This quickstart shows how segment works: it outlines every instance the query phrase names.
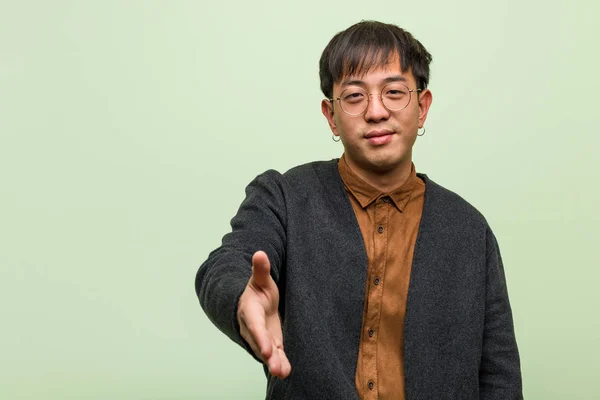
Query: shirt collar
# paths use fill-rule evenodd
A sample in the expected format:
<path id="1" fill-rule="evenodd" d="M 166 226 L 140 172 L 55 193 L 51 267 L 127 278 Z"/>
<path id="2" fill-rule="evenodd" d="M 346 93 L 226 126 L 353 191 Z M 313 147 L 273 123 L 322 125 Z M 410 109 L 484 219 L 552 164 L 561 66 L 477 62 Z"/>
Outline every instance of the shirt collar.
<path id="1" fill-rule="evenodd" d="M 409 200 L 412 192 L 418 179 L 414 163 L 411 163 L 411 171 L 409 177 L 401 185 L 390 192 L 385 193 L 375 188 L 366 182 L 353 172 L 348 165 L 345 158 L 345 154 L 343 154 L 338 163 L 338 169 L 346 190 L 350 192 L 352 196 L 354 196 L 361 206 L 364 209 L 379 198 L 389 196 L 395 206 L 402 212 Z"/>

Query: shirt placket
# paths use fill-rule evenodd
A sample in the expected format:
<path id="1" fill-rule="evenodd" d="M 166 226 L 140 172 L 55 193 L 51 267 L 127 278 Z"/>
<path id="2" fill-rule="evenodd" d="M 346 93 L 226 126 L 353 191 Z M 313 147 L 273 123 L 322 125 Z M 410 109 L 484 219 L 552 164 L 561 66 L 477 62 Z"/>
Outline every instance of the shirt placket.
<path id="1" fill-rule="evenodd" d="M 364 325 L 365 344 L 363 348 L 364 370 L 365 399 L 378 399 L 377 342 L 381 316 L 381 310 L 383 294 L 385 270 L 387 262 L 387 251 L 389 220 L 390 198 L 386 196 L 378 199 L 375 204 L 374 216 L 373 243 L 373 259 L 370 267 L 368 289 L 368 306 L 366 316 L 366 322 Z"/>

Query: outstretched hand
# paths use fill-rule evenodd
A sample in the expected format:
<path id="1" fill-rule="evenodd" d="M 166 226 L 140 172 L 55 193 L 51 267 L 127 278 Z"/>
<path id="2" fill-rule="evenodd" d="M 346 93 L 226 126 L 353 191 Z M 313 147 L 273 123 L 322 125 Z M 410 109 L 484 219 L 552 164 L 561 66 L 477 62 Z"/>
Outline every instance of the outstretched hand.
<path id="1" fill-rule="evenodd" d="M 257 357 L 263 361 L 268 367 L 269 373 L 282 379 L 286 378 L 291 373 L 291 365 L 284 351 L 281 321 L 278 313 L 279 297 L 279 292 L 276 284 L 270 275 L 270 262 L 265 252 L 258 251 L 252 256 L 252 275 L 239 301 L 237 315 L 241 335 L 249 344 Z"/>

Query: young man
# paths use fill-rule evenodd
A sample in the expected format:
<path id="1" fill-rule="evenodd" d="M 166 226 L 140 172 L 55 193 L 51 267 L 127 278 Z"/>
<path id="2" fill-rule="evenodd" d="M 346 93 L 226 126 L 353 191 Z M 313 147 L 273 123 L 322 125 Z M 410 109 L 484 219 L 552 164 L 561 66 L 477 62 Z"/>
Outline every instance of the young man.
<path id="1" fill-rule="evenodd" d="M 495 237 L 483 216 L 463 199 L 415 171 L 411 150 L 424 123 L 433 97 L 428 89 L 430 54 L 411 34 L 393 25 L 366 20 L 338 33 L 326 47 L 320 61 L 321 88 L 326 97 L 321 106 L 335 140 L 341 140 L 345 151 L 339 160 L 303 164 L 283 174 L 270 170 L 259 176 L 246 189 L 246 198 L 231 223 L 233 229 L 198 271 L 195 288 L 203 308 L 216 326 L 266 366 L 268 399 L 522 399 L 520 365 L 501 257 Z"/>

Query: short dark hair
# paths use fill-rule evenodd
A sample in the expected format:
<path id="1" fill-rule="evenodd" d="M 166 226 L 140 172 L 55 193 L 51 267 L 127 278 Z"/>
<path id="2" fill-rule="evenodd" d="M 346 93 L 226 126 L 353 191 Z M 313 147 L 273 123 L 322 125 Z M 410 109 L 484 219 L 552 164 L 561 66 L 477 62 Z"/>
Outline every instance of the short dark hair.
<path id="1" fill-rule="evenodd" d="M 432 60 L 432 56 L 419 41 L 414 38 L 409 32 L 395 25 L 374 21 L 362 21 L 338 33 L 334 36 L 324 50 L 319 62 L 321 89 L 326 98 L 333 98 L 333 84 L 346 76 L 366 73 L 374 67 L 382 66 L 388 63 L 392 57 L 399 56 L 401 65 L 401 71 L 405 73 L 411 70 L 416 80 L 417 88 L 424 89 L 428 86 L 430 72 L 429 65 Z"/>

